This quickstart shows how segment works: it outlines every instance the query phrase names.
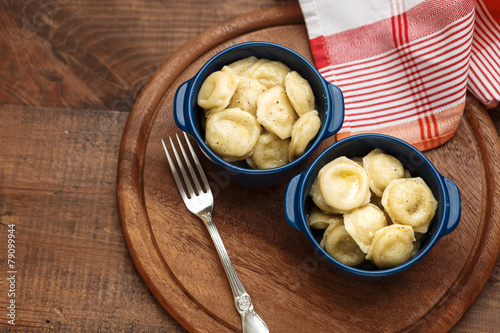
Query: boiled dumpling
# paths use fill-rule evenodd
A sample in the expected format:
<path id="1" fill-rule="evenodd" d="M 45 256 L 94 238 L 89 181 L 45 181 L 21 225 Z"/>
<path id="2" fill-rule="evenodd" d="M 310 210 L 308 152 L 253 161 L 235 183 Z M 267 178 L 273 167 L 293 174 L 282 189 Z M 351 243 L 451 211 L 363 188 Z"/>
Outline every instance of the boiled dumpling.
<path id="1" fill-rule="evenodd" d="M 318 174 L 318 183 L 321 194 L 326 204 L 334 209 L 338 212 L 343 213 L 348 212 L 369 202 L 371 194 L 369 187 L 369 179 L 365 170 L 357 163 L 347 157 L 341 156 L 322 167 Z"/>
<path id="2" fill-rule="evenodd" d="M 218 71 L 214 72 L 207 77 L 203 83 L 198 93 L 197 102 L 199 106 L 206 110 L 207 114 L 225 109 L 229 103 L 237 87 L 240 78 L 230 70 Z"/>
<path id="3" fill-rule="evenodd" d="M 375 232 L 384 227 L 387 226 L 387 221 L 384 212 L 374 204 L 369 203 L 348 213 L 344 214 L 344 224 L 347 231 L 365 254 L 367 253 L 371 245 Z"/>
<path id="4" fill-rule="evenodd" d="M 353 267 L 358 265 L 364 261 L 365 257 L 366 256 L 346 230 L 342 222 L 334 222 L 329 224 L 323 235 L 320 245 L 327 253 L 335 259 L 344 264 Z"/>
<path id="5" fill-rule="evenodd" d="M 250 114 L 238 108 L 230 108 L 214 113 L 207 118 L 206 125 L 206 134 L 205 139 L 209 147 L 218 155 L 229 162 L 245 159 L 251 154 L 261 132 L 261 127 L 254 117 Z"/>
<path id="6" fill-rule="evenodd" d="M 288 158 L 290 162 L 301 156 L 305 152 L 306 148 L 310 141 L 314 139 L 318 132 L 321 127 L 321 121 L 318 115 L 318 112 L 314 110 L 315 111 L 310 111 L 304 114 L 297 120 L 293 126 L 291 136 L 291 141 L 289 147 L 288 154 Z"/>
<path id="7" fill-rule="evenodd" d="M 237 107 L 243 110 L 248 112 L 254 116 L 256 116 L 257 108 L 257 97 L 267 89 L 266 87 L 261 84 L 258 80 L 250 78 L 241 77 L 234 93 L 227 106 L 229 108 Z"/>
<path id="8" fill-rule="evenodd" d="M 299 116 L 301 116 L 315 109 L 315 98 L 311 87 L 308 81 L 303 78 L 298 72 L 292 71 L 286 75 L 285 80 L 285 87 L 286 93 L 292 105 Z"/>
<path id="9" fill-rule="evenodd" d="M 420 249 L 421 244 L 422 240 L 422 238 L 419 238 L 415 235 L 416 240 L 413 243 L 413 248 L 412 253 L 410 257 L 414 257 L 418 252 Z"/>
<path id="10" fill-rule="evenodd" d="M 265 132 L 260 135 L 254 148 L 252 156 L 250 157 L 255 167 L 259 169 L 267 169 L 281 166 L 288 163 L 288 147 L 290 143 L 290 139 L 282 139 L 271 133 Z"/>
<path id="11" fill-rule="evenodd" d="M 375 232 L 371 246 L 367 254 L 366 258 L 372 261 L 378 268 L 388 268 L 397 266 L 409 260 L 414 252 L 414 246 L 413 242 L 415 241 L 413 228 L 409 226 L 397 224 L 392 224 L 394 225 L 387 226 Z"/>
<path id="12" fill-rule="evenodd" d="M 322 212 L 319 208 L 315 207 L 311 210 L 307 220 L 310 227 L 314 229 L 325 229 L 332 223 L 342 222 L 344 220 L 343 219 L 342 215 L 338 215 L 326 214 Z"/>
<path id="13" fill-rule="evenodd" d="M 373 150 L 363 158 L 363 166 L 367 172 L 370 179 L 370 187 L 374 194 L 381 197 L 385 188 L 389 183 L 391 181 L 395 179 L 403 178 L 405 174 L 403 165 L 398 159 L 391 155 L 385 153 L 381 149 L 377 148 Z"/>
<path id="14" fill-rule="evenodd" d="M 427 232 L 430 223 L 434 217 L 437 206 L 437 201 L 430 189 L 422 178 L 417 177 L 415 178 L 404 178 L 391 181 L 384 191 L 382 197 L 382 204 L 390 217 L 393 223 L 407 225 L 413 227 L 415 232 L 423 233 Z"/>
<path id="15" fill-rule="evenodd" d="M 262 58 L 260 59 L 244 72 L 240 75 L 256 79 L 267 88 L 271 88 L 275 86 L 279 86 L 284 87 L 285 78 L 288 73 L 291 72 L 291 69 L 283 63 L 279 61 L 271 61 L 271 60 Z"/>
<path id="16" fill-rule="evenodd" d="M 310 191 L 310 195 L 315 205 L 323 212 L 327 214 L 338 214 L 342 212 L 340 212 L 327 204 L 324 199 L 320 191 L 319 187 L 318 178 L 316 178 L 312 186 Z"/>
<path id="17" fill-rule="evenodd" d="M 293 127 L 298 117 L 289 101 L 283 88 L 279 86 L 276 86 L 265 91 L 264 93 L 260 94 L 257 100 L 257 121 L 267 130 L 275 134 L 282 139 L 288 138 L 291 136 Z"/>
<path id="18" fill-rule="evenodd" d="M 251 57 L 244 58 L 236 61 L 226 66 L 233 70 L 235 74 L 240 75 L 241 75 L 259 60 L 254 56 L 249 56 Z"/>

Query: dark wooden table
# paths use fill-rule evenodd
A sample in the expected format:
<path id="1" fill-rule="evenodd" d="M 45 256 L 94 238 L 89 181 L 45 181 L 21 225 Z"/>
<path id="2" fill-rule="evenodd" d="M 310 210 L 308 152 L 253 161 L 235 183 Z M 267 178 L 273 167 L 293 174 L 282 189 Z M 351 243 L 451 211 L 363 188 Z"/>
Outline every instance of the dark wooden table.
<path id="1" fill-rule="evenodd" d="M 209 1 L 194 0 L 174 1 L 109 0 L 105 1 L 75 0 L 2 0 L 0 4 L 0 283 L 0 331 L 8 331 L 165 332 L 185 332 L 184 328 L 168 314 L 150 292 L 134 266 L 125 243 L 120 222 L 116 193 L 118 151 L 126 121 L 138 95 L 154 72 L 170 55 L 196 35 L 213 25 L 254 10 L 285 5 L 298 5 L 295 0 Z M 456 332 L 494 332 L 500 328 L 500 260 L 479 298 L 452 330 Z M 15 256 L 12 269 L 8 267 L 8 234 L 15 235 Z M 498 133 L 500 129 L 500 110 L 489 110 Z M 15 326 L 8 324 L 10 309 L 11 300 L 15 301 Z M 15 278 L 15 285 L 8 279 L 12 274 Z"/>

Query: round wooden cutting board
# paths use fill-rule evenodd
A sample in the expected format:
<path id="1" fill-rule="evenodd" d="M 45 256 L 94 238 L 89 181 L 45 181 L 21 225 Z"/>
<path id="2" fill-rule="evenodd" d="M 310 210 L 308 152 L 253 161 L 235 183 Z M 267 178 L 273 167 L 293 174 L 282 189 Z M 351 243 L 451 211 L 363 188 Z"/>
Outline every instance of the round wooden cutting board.
<path id="1" fill-rule="evenodd" d="M 240 279 L 253 300 L 256 310 L 268 325 L 271 332 L 304 332 L 359 331 L 386 332 L 407 330 L 442 331 L 452 328 L 474 302 L 489 278 L 499 254 L 500 242 L 500 169 L 498 136 L 489 117 L 475 99 L 468 97 L 465 113 L 455 134 L 446 144 L 425 153 L 441 173 L 458 184 L 462 198 L 462 217 L 459 225 L 453 232 L 441 239 L 425 259 L 403 274 L 381 282 L 358 282 L 338 276 L 317 256 L 305 236 L 286 223 L 283 210 L 283 198 L 286 184 L 267 188 L 248 188 L 229 183 L 224 177 L 212 170 L 203 156 L 199 154 L 215 194 L 214 219 Z M 175 186 L 159 139 L 180 133 L 174 122 L 172 110 L 175 91 L 180 84 L 193 76 L 208 59 L 230 45 L 251 40 L 271 41 L 290 47 L 312 61 L 305 25 L 299 7 L 286 7 L 260 11 L 245 15 L 209 29 L 189 42 L 163 64 L 144 89 L 129 117 L 121 143 L 118 170 L 118 198 L 124 236 L 137 269 L 157 299 L 172 316 L 191 332 L 228 332 L 241 330 L 240 318 L 234 307 L 230 288 L 212 242 L 202 222 L 185 208 Z M 331 139 L 319 148 L 315 155 L 335 141 Z"/>

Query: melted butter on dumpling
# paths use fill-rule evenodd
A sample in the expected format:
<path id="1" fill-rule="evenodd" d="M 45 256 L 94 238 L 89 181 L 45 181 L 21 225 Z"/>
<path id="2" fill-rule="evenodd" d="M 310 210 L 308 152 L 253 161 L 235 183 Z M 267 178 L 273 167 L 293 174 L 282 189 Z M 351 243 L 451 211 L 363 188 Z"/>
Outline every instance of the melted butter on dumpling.
<path id="1" fill-rule="evenodd" d="M 267 130 L 273 133 L 282 139 L 285 139 L 290 137 L 292 133 L 293 127 L 298 117 L 287 97 L 283 88 L 279 86 L 276 86 L 267 90 L 258 96 L 257 103 L 257 113 L 256 113 L 258 122 Z"/>
<path id="2" fill-rule="evenodd" d="M 384 191 L 382 197 L 382 204 L 393 223 L 401 224 L 410 226 L 414 228 L 415 232 L 423 233 L 427 232 L 429 225 L 435 214 L 438 204 L 432 192 L 423 179 L 419 177 L 413 178 L 404 178 L 391 181 Z"/>
<path id="3" fill-rule="evenodd" d="M 313 110 L 308 112 L 304 114 L 297 120 L 293 126 L 291 136 L 291 140 L 288 152 L 288 158 L 290 162 L 301 156 L 305 151 L 309 142 L 315 138 L 321 127 L 321 121 L 318 115 L 318 111 Z"/>
<path id="4" fill-rule="evenodd" d="M 214 72 L 207 77 L 200 88 L 197 98 L 197 104 L 201 107 L 209 114 L 215 112 L 225 109 L 229 103 L 236 89 L 239 82 L 239 77 L 230 69 L 226 69 Z"/>
<path id="5" fill-rule="evenodd" d="M 385 152 L 377 147 L 364 157 L 363 158 L 363 166 L 367 172 L 370 179 L 370 187 L 374 194 L 381 197 L 385 188 L 390 182 L 395 179 L 403 178 L 405 174 L 404 168 L 402 164 L 398 159 L 391 155 L 384 153 Z"/>
<path id="6" fill-rule="evenodd" d="M 308 81 L 303 78 L 298 72 L 292 71 L 286 75 L 285 80 L 285 87 L 286 93 L 290 101 L 298 115 L 301 116 L 315 109 L 315 98 L 311 87 Z"/>
<path id="7" fill-rule="evenodd" d="M 254 117 L 250 114 L 238 108 L 230 108 L 214 113 L 207 118 L 206 125 L 206 132 L 205 139 L 208 146 L 218 155 L 229 162 L 245 159 L 251 154 L 261 132 L 261 127 Z"/>
<path id="8" fill-rule="evenodd" d="M 331 256 L 335 259 L 344 264 L 353 267 L 358 265 L 364 261 L 365 257 L 364 253 L 346 230 L 343 223 L 336 221 L 332 221 L 324 232 L 320 246 Z"/>
<path id="9" fill-rule="evenodd" d="M 341 156 L 322 167 L 318 174 L 318 183 L 320 192 L 326 204 L 334 209 L 338 212 L 343 213 L 348 212 L 369 202 L 371 194 L 369 187 L 369 179 L 367 173 L 359 164 L 344 156 Z"/>
<path id="10" fill-rule="evenodd" d="M 251 158 L 254 166 L 259 169 L 266 169 L 278 167 L 288 163 L 288 148 L 290 141 L 289 139 L 281 139 L 277 136 L 268 132 L 263 132 L 260 136 L 253 150 Z"/>
<path id="11" fill-rule="evenodd" d="M 384 212 L 374 204 L 369 203 L 348 213 L 344 213 L 344 224 L 347 231 L 365 254 L 367 253 L 371 245 L 375 232 L 388 225 Z"/>
<path id="12" fill-rule="evenodd" d="M 367 254 L 366 258 L 372 261 L 378 268 L 388 268 L 397 266 L 409 260 L 414 253 L 414 245 L 413 243 L 415 240 L 413 228 L 409 226 L 396 224 L 385 227 L 376 231 L 370 248 Z"/>

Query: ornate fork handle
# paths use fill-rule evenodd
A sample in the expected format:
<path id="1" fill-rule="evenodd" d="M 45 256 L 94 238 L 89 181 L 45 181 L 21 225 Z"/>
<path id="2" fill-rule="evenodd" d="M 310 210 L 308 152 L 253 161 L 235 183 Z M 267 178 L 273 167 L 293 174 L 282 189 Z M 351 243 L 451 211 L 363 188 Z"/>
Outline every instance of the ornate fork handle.
<path id="1" fill-rule="evenodd" d="M 201 218 L 207 228 L 215 246 L 222 263 L 230 284 L 233 295 L 235 305 L 242 319 L 242 327 L 244 333 L 268 333 L 269 329 L 262 319 L 255 313 L 252 301 L 239 280 L 215 225 L 212 220 L 212 211 L 214 202 L 212 192 L 208 181 L 186 133 L 184 132 L 184 137 L 196 167 L 198 174 L 195 171 L 178 136 L 176 136 L 183 158 L 182 160 L 170 137 L 171 148 L 180 171 L 179 173 L 173 160 L 163 139 L 162 142 L 175 183 L 184 202 L 189 211 Z M 187 171 L 189 171 L 190 178 Z"/>
<path id="2" fill-rule="evenodd" d="M 211 212 L 207 212 L 199 215 L 207 228 L 215 246 L 229 281 L 230 286 L 233 294 L 234 304 L 242 319 L 243 333 L 259 333 L 270 332 L 264 321 L 260 318 L 254 310 L 253 304 L 251 299 L 241 283 L 233 266 L 217 229 L 212 220 L 212 216 Z"/>

